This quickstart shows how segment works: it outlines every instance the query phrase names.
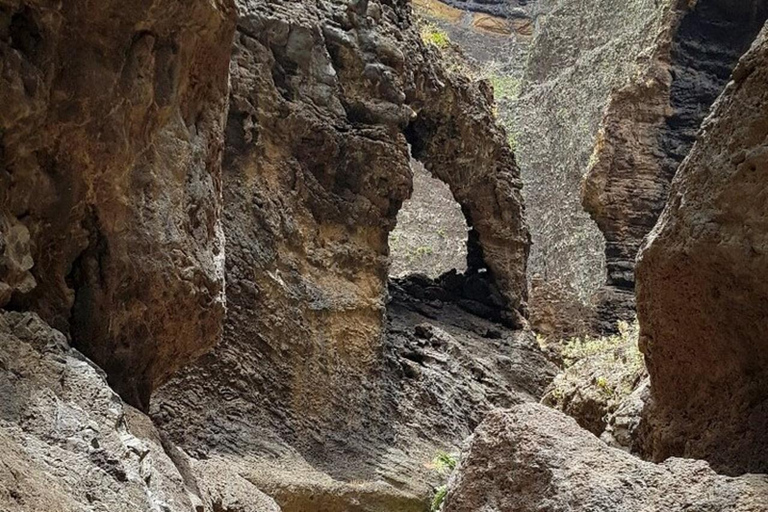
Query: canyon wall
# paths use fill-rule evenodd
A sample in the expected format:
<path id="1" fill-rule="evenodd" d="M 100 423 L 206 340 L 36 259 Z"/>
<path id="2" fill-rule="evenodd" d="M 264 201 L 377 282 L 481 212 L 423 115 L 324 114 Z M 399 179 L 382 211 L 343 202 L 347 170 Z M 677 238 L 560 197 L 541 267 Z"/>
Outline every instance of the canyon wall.
<path id="1" fill-rule="evenodd" d="M 87 2 L 7 1 L 0 2 L 0 46 L 2 110 L 0 121 L 0 306 L 38 312 L 49 324 L 72 335 L 74 344 L 106 370 L 112 384 L 129 403 L 146 409 L 152 388 L 165 380 L 175 370 L 213 345 L 220 335 L 224 309 L 224 290 L 220 160 L 227 99 L 227 66 L 234 23 L 234 7 L 227 2 L 171 1 L 159 6 L 148 0 L 102 2 L 96 9 Z"/>
<path id="2" fill-rule="evenodd" d="M 539 20 L 520 87 L 520 94 L 510 107 L 510 129 L 515 135 L 516 149 L 525 185 L 524 190 L 533 240 L 529 272 L 557 295 L 575 292 L 580 302 L 588 304 L 604 277 L 603 237 L 581 206 L 579 192 L 610 91 L 626 82 L 635 70 L 637 56 L 651 46 L 660 22 L 660 8 L 651 0 L 616 1 L 612 0 L 562 0 L 550 6 L 546 15 Z"/>
<path id="3" fill-rule="evenodd" d="M 652 403 L 646 411 L 648 452 L 657 459 L 675 455 L 708 459 L 720 472 L 735 473 L 768 471 L 768 444 L 764 435 L 768 426 L 768 351 L 765 319 L 768 315 L 768 292 L 765 285 L 766 209 L 768 106 L 766 95 L 768 78 L 768 41 L 764 30 L 753 47 L 742 59 L 733 73 L 733 79 L 714 107 L 686 161 L 682 164 L 672 185 L 669 202 L 638 258 L 638 313 L 641 323 L 641 342 L 651 377 Z"/>
<path id="4" fill-rule="evenodd" d="M 607 106 L 583 189 L 583 204 L 604 234 L 606 242 L 607 280 L 599 295 L 599 314 L 602 322 L 607 325 L 634 317 L 634 275 L 635 259 L 643 238 L 653 227 L 666 203 L 670 183 L 678 167 L 690 150 L 700 126 L 710 108 L 725 86 L 738 59 L 748 48 L 768 16 L 768 1 L 697 0 L 698 2 L 668 2 L 661 17 L 662 27 L 648 52 L 638 59 L 639 70 L 626 85 L 614 91 Z"/>

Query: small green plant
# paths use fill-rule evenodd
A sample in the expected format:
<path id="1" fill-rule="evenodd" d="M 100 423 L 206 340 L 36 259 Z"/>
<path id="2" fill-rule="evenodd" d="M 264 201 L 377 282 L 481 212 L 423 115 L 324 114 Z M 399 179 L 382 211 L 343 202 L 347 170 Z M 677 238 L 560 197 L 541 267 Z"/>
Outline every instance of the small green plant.
<path id="1" fill-rule="evenodd" d="M 442 485 L 436 489 L 431 504 L 430 508 L 430 512 L 438 512 L 447 494 L 447 485 Z"/>
<path id="2" fill-rule="evenodd" d="M 443 478 L 444 482 L 450 476 L 451 472 L 455 470 L 458 464 L 458 455 L 439 451 L 429 466 Z M 430 512 L 438 512 L 447 494 L 447 485 L 443 484 L 436 488 L 431 503 Z"/>
<path id="3" fill-rule="evenodd" d="M 458 458 L 456 455 L 445 452 L 439 451 L 433 461 L 432 465 L 437 472 L 442 475 L 450 474 L 456 467 L 458 463 Z"/>
<path id="4" fill-rule="evenodd" d="M 425 44 L 430 45 L 442 50 L 447 49 L 451 43 L 449 38 L 446 32 L 433 23 L 429 22 L 424 22 L 421 27 L 420 33 L 422 40 Z"/>

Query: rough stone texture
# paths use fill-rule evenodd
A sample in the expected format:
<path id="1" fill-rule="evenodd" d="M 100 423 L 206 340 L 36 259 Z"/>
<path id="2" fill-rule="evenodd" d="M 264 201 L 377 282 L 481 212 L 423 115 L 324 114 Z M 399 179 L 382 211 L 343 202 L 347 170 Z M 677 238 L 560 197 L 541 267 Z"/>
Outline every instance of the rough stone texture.
<path id="1" fill-rule="evenodd" d="M 203 374 L 189 372 L 161 390 L 153 416 L 165 431 L 203 465 L 211 458 L 218 456 L 275 499 L 285 511 L 393 512 L 425 510 L 434 485 L 441 483 L 438 475 L 428 467 L 438 450 L 453 451 L 491 409 L 538 399 L 557 371 L 545 358 L 530 333 L 515 331 L 467 312 L 474 307 L 483 312 L 483 305 L 451 293 L 428 279 L 415 277 L 391 284 L 393 297 L 387 309 L 387 333 L 381 352 L 369 374 L 333 404 L 342 421 L 332 423 L 307 406 L 290 406 L 296 395 L 277 396 L 270 388 L 270 374 L 256 374 L 245 359 L 228 359 L 228 368 L 206 367 Z M 225 370 L 229 380 L 225 382 L 215 372 Z M 258 395 L 246 392 L 246 386 L 263 391 Z M 265 364 L 261 372 L 271 371 Z"/>
<path id="2" fill-rule="evenodd" d="M 502 131 L 493 122 L 490 86 L 449 74 L 441 68 L 437 54 L 423 45 L 406 2 L 339 2 L 242 2 L 231 64 L 231 98 L 223 168 L 228 316 L 221 345 L 179 374 L 154 397 L 153 416 L 164 430 L 197 458 L 220 456 L 274 496 L 286 510 L 412 510 L 424 507 L 431 477 L 422 464 L 432 458 L 438 446 L 458 443 L 490 405 L 483 400 L 458 415 L 448 430 L 425 434 L 440 421 L 440 402 L 426 386 L 413 392 L 424 401 L 420 417 L 402 396 L 403 368 L 392 362 L 390 343 L 384 340 L 389 235 L 399 208 L 411 191 L 410 148 L 431 173 L 448 184 L 470 225 L 468 275 L 485 277 L 496 284 L 497 318 L 517 327 L 524 324 L 528 235 L 524 225 L 519 173 Z M 469 387 L 472 373 L 457 372 L 452 381 Z"/>
<path id="3" fill-rule="evenodd" d="M 681 511 L 763 512 L 768 502 L 768 477 L 759 475 L 731 478 L 715 474 L 705 462 L 679 459 L 671 459 L 660 465 L 642 461 L 624 452 L 609 447 L 577 425 L 574 420 L 541 405 L 524 404 L 507 411 L 498 411 L 490 415 L 476 431 L 449 486 L 449 491 L 442 510 L 446 512 L 570 512 Z"/>
<path id="4" fill-rule="evenodd" d="M 220 334 L 223 311 L 223 261 L 220 216 L 222 130 L 226 111 L 227 71 L 233 26 L 233 6 L 227 1 L 103 1 L 96 7 L 89 1 L 1 0 L 0 11 L 0 306 L 33 310 L 57 328 L 71 334 L 76 345 L 106 370 L 112 384 L 129 403 L 146 408 L 152 387 L 165 380 L 173 370 L 211 346 Z"/>
<path id="5" fill-rule="evenodd" d="M 669 185 L 678 167 L 692 146 L 699 128 L 710 107 L 725 86 L 739 58 L 749 46 L 768 16 L 768 2 L 761 0 L 746 2 L 727 0 L 698 0 L 698 2 L 667 1 L 661 16 L 661 27 L 650 50 L 638 60 L 638 71 L 627 84 L 614 92 L 607 107 L 583 191 L 583 204 L 604 234 L 606 243 L 607 279 L 601 294 L 599 309 L 603 324 L 608 327 L 618 319 L 628 319 L 634 315 L 634 275 L 635 259 L 643 238 L 654 226 L 667 200 Z"/>
<path id="6" fill-rule="evenodd" d="M 0 510 L 11 512 L 72 511 L 138 512 L 144 511 L 185 512 L 279 512 L 278 508 L 272 500 L 254 488 L 252 484 L 244 485 L 226 468 L 218 468 L 216 476 L 203 473 L 181 452 L 162 440 L 148 417 L 127 405 L 109 388 L 102 371 L 75 350 L 69 348 L 64 334 L 52 329 L 33 313 L 0 313 L 0 454 Z M 173 461 L 165 451 L 175 451 Z"/>
<path id="7" fill-rule="evenodd" d="M 512 118 L 509 124 L 517 142 L 516 156 L 519 160 L 525 185 L 524 192 L 533 241 L 529 269 L 531 274 L 546 282 L 551 281 L 564 288 L 564 296 L 577 293 L 583 304 L 590 305 L 590 298 L 604 280 L 604 238 L 581 206 L 579 192 L 610 90 L 624 84 L 634 71 L 636 56 L 652 45 L 659 21 L 660 8 L 655 0 L 561 0 L 542 6 L 549 14 L 539 18 L 518 98 L 510 107 Z"/>
<path id="8" fill-rule="evenodd" d="M 656 458 L 679 455 L 708 459 L 720 472 L 768 471 L 768 350 L 765 318 L 768 314 L 768 291 L 765 278 L 766 258 L 766 212 L 768 135 L 768 43 L 764 32 L 733 73 L 733 80 L 716 104 L 687 160 L 681 167 L 672 186 L 669 203 L 638 258 L 638 312 L 641 323 L 641 345 L 645 353 L 651 377 L 652 403 L 646 415 L 651 423 L 647 441 L 650 454 Z"/>

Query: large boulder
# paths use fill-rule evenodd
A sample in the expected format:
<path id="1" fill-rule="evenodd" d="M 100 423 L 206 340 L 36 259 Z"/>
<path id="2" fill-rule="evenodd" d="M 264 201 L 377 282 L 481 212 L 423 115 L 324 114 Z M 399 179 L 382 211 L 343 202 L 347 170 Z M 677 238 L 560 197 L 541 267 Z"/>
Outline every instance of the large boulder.
<path id="1" fill-rule="evenodd" d="M 731 473 L 768 471 L 768 325 L 768 285 L 766 279 L 768 240 L 768 125 L 768 40 L 764 31 L 733 73 L 733 79 L 715 106 L 691 152 L 675 178 L 668 205 L 638 258 L 638 312 L 641 324 L 640 340 L 651 377 L 652 404 L 646 411 L 648 420 L 647 451 L 658 460 L 675 454 L 707 459 L 719 470 Z"/>
<path id="2" fill-rule="evenodd" d="M 756 475 L 733 478 L 717 475 L 705 462 L 672 458 L 661 465 L 642 461 L 622 451 L 609 447 L 591 434 L 581 429 L 573 419 L 541 405 L 524 404 L 507 411 L 498 411 L 491 414 L 475 432 L 452 480 L 442 510 L 448 512 L 590 512 L 659 511 L 680 512 L 690 510 L 728 512 L 762 512 L 768 502 L 768 477 Z"/>
<path id="3" fill-rule="evenodd" d="M 50 324 L 72 336 L 74 344 L 106 370 L 111 384 L 131 404 L 146 409 L 152 388 L 165 380 L 177 368 L 209 348 L 221 334 L 224 288 L 220 159 L 227 101 L 228 66 L 235 12 L 230 1 L 180 0 L 159 3 L 152 0 L 104 1 L 94 5 L 89 1 L 1 0 L 0 9 L 0 306 L 36 311 Z"/>

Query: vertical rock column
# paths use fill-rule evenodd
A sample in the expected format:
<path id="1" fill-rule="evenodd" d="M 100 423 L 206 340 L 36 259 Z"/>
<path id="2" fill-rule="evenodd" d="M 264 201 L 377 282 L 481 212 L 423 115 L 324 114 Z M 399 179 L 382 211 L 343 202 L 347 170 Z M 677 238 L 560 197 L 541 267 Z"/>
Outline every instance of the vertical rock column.
<path id="1" fill-rule="evenodd" d="M 678 167 L 690 150 L 700 126 L 712 105 L 725 86 L 739 58 L 749 47 L 768 16 L 768 2 L 761 0 L 746 2 L 730 0 L 700 0 L 693 5 L 674 0 L 664 7 L 661 28 L 649 57 L 643 55 L 637 62 L 641 70 L 627 85 L 613 92 L 605 112 L 588 173 L 583 183 L 582 202 L 605 236 L 607 274 L 606 283 L 599 295 L 599 313 L 603 328 L 609 330 L 618 321 L 634 317 L 635 258 L 644 236 L 652 229 L 666 202 L 670 183 Z"/>

